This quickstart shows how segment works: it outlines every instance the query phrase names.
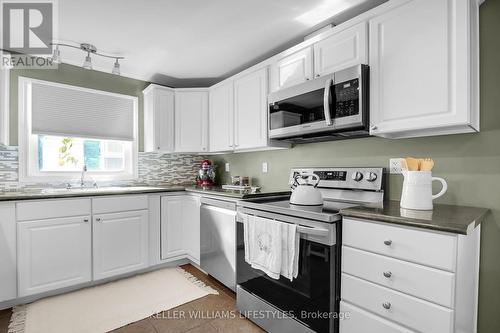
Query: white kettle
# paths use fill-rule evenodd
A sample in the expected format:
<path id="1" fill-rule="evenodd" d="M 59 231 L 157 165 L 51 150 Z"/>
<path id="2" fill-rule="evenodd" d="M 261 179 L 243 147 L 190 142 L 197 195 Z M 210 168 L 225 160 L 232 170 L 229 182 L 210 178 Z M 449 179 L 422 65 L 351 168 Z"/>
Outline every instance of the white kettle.
<path id="1" fill-rule="evenodd" d="M 290 199 L 290 204 L 296 205 L 309 206 L 319 206 L 323 205 L 323 199 L 322 195 L 320 191 L 317 187 L 320 181 L 319 177 L 315 174 L 311 173 L 299 173 L 294 178 L 294 182 L 292 186 L 293 190 Z"/>
<path id="2" fill-rule="evenodd" d="M 401 200 L 400 204 L 401 208 L 419 210 L 433 210 L 433 200 L 445 194 L 447 190 L 447 184 L 444 179 L 437 177 L 432 177 L 431 171 L 403 171 L 404 180 Z M 442 188 L 440 192 L 433 195 L 432 190 L 432 181 L 438 181 L 442 183 Z"/>

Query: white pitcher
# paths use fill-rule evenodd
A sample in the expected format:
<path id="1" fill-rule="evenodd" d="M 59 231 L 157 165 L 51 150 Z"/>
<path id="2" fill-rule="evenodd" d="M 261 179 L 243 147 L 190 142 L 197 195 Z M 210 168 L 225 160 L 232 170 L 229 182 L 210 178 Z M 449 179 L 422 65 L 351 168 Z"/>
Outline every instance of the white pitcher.
<path id="1" fill-rule="evenodd" d="M 433 210 L 433 200 L 442 196 L 447 190 L 447 183 L 444 179 L 437 177 L 432 177 L 431 171 L 404 171 L 403 173 L 404 179 L 403 188 L 400 206 L 407 209 L 424 210 Z M 436 180 L 441 182 L 442 188 L 438 194 L 432 195 L 432 182 Z"/>

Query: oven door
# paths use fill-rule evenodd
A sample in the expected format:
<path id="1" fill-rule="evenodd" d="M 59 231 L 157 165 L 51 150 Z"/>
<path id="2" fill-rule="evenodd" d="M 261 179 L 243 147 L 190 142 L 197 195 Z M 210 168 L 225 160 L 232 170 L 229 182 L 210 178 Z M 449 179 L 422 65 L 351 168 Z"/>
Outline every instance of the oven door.
<path id="1" fill-rule="evenodd" d="M 250 266 L 245 260 L 245 245 L 243 240 L 244 226 L 240 221 L 237 225 L 237 284 L 241 288 L 287 314 L 293 314 L 295 320 L 314 331 L 324 333 L 338 332 L 338 321 L 334 318 L 338 310 L 339 288 L 338 278 L 339 270 L 337 262 L 339 262 L 337 245 L 322 244 L 316 241 L 308 240 L 306 236 L 301 236 L 300 243 L 299 271 L 297 278 L 291 282 L 287 279 L 282 277 L 278 280 L 270 278 L 263 272 Z M 318 318 L 318 314 L 323 314 L 322 318 Z"/>

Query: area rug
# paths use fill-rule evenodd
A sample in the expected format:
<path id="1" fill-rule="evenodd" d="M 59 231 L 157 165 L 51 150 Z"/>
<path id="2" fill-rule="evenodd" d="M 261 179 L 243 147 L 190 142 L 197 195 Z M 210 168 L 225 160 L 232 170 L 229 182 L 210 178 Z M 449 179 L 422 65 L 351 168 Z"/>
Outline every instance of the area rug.
<path id="1" fill-rule="evenodd" d="M 14 307 L 8 333 L 96 333 L 109 331 L 148 317 L 156 313 L 171 309 L 183 304 L 210 294 L 217 294 L 217 291 L 208 286 L 181 268 L 177 267 L 163 269 L 84 289 L 36 301 L 30 304 Z"/>

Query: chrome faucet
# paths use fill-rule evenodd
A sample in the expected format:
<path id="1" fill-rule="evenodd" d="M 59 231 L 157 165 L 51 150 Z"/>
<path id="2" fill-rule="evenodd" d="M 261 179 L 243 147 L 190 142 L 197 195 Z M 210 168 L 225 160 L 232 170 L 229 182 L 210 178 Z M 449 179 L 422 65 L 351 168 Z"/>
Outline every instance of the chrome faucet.
<path id="1" fill-rule="evenodd" d="M 80 185 L 82 188 L 85 187 L 84 176 L 85 178 L 85 172 L 87 172 L 87 167 L 85 164 L 82 169 L 80 183 Z"/>

